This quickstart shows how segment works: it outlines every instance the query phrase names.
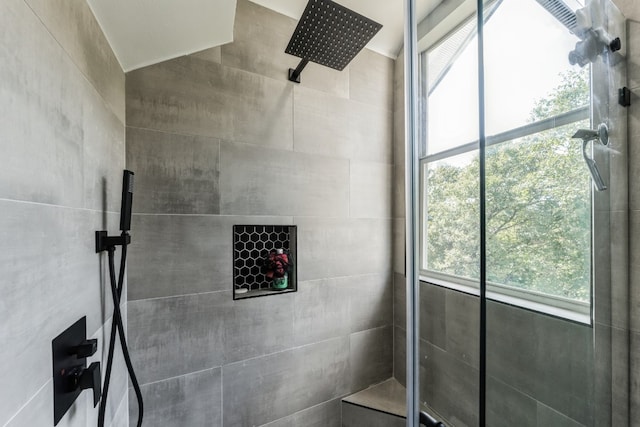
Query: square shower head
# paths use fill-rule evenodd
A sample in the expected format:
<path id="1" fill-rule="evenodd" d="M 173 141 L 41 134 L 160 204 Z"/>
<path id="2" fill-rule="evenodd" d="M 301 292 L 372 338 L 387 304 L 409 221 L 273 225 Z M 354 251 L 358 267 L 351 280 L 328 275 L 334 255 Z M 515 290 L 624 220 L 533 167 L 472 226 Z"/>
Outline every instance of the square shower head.
<path id="1" fill-rule="evenodd" d="M 377 33 L 381 29 L 382 25 L 349 9 L 330 0 L 309 0 L 302 16 L 290 40 L 285 52 L 299 57 L 306 61 L 310 61 L 339 70 L 343 70 Z"/>

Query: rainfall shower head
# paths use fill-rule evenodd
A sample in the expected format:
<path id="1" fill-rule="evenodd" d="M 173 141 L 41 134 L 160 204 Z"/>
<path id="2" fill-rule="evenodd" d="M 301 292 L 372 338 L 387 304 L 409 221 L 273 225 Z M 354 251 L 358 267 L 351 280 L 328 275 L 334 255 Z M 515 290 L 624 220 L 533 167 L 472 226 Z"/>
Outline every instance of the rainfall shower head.
<path id="1" fill-rule="evenodd" d="M 295 70 L 289 69 L 289 80 L 299 83 L 300 72 L 309 61 L 314 62 L 338 70 L 343 70 L 377 33 L 381 29 L 382 25 L 347 8 L 330 0 L 309 0 L 309 1 L 285 51 L 287 53 L 302 58 L 301 62 Z"/>

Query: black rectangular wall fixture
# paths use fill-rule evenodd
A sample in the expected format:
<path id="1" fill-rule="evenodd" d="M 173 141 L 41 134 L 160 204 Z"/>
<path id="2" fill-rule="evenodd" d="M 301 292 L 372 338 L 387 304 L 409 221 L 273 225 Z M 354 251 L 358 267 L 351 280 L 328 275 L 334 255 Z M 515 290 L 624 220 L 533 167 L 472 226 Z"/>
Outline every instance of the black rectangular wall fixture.
<path id="1" fill-rule="evenodd" d="M 55 338 L 52 341 L 53 375 L 54 425 L 58 424 L 83 390 L 88 389 L 93 389 L 94 405 L 95 407 L 101 398 L 101 383 L 100 362 L 93 362 L 88 368 L 86 359 L 97 352 L 97 339 L 86 339 L 86 316 L 80 319 Z"/>
<path id="2" fill-rule="evenodd" d="M 234 225 L 233 230 L 233 299 L 239 299 L 270 295 L 297 291 L 297 227 L 293 225 Z M 269 256 L 270 252 L 282 249 L 290 261 L 287 272 L 287 287 L 280 289 L 275 289 L 273 280 L 268 277 L 265 264 Z"/>

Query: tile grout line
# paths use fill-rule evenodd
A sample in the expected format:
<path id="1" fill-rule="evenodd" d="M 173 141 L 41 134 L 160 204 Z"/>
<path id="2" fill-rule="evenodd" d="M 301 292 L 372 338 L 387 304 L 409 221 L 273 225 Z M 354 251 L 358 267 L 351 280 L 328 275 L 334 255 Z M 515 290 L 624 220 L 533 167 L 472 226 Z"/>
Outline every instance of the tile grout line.
<path id="1" fill-rule="evenodd" d="M 77 207 L 65 205 L 33 201 L 16 199 L 2 198 L 0 196 L 0 202 L 4 202 L 21 204 L 34 205 L 39 206 L 56 208 L 79 211 L 95 213 L 104 214 L 118 214 L 118 211 L 107 211 L 94 209 L 83 207 Z"/>
<path id="2" fill-rule="evenodd" d="M 136 299 L 128 299 L 125 303 L 133 303 L 137 302 L 158 300 L 202 295 L 215 294 L 226 292 L 231 292 L 233 290 L 225 289 L 211 291 L 191 293 L 171 295 Z M 328 280 L 339 280 L 383 276 L 387 276 L 388 272 L 381 272 L 375 272 L 369 273 L 329 277 L 305 280 L 299 280 L 298 284 L 307 283 L 320 282 Z M 110 320 L 112 316 L 107 319 Z"/>

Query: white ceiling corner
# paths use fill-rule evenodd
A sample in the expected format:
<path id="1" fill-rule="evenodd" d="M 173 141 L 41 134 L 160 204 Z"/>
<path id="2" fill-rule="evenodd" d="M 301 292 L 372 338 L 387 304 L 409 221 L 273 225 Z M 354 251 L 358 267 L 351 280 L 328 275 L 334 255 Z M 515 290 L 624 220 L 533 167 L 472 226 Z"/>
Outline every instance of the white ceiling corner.
<path id="1" fill-rule="evenodd" d="M 201 50 L 227 43 L 232 42 L 237 0 L 87 0 L 124 71 L 128 71 Z"/>

